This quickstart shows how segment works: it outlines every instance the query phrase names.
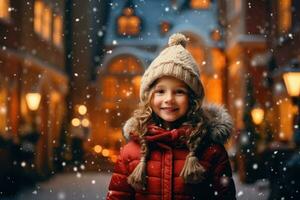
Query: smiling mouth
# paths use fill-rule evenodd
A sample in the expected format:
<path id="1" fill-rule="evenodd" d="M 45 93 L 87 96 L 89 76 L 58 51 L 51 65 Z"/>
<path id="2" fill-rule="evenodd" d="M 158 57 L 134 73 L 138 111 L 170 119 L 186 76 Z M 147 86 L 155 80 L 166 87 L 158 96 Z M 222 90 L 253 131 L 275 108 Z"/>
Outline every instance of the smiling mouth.
<path id="1" fill-rule="evenodd" d="M 161 110 L 168 111 L 169 112 L 173 112 L 179 110 L 178 108 L 161 108 Z"/>

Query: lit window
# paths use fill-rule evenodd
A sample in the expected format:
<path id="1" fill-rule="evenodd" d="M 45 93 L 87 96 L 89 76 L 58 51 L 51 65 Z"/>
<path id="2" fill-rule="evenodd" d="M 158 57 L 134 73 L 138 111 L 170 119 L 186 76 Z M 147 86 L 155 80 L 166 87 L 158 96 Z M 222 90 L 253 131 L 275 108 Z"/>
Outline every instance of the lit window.
<path id="1" fill-rule="evenodd" d="M 208 9 L 210 5 L 210 0 L 191 0 L 190 3 L 190 7 L 193 9 Z"/>
<path id="2" fill-rule="evenodd" d="M 51 31 L 52 21 L 52 12 L 50 8 L 45 5 L 42 1 L 36 0 L 34 6 L 34 28 L 35 32 L 42 36 L 45 39 L 49 40 L 51 39 L 51 35 L 52 29 Z"/>
<path id="3" fill-rule="evenodd" d="M 53 24 L 54 25 L 53 29 L 54 27 L 53 34 L 53 41 L 56 46 L 61 46 L 62 44 L 62 29 L 63 25 L 62 18 L 61 16 L 55 16 Z"/>
<path id="4" fill-rule="evenodd" d="M 3 80 L 0 75 L 0 84 L 3 86 L 0 86 L 0 135 L 6 132 L 6 120 L 7 118 L 6 119 L 7 113 L 7 103 L 6 105 L 7 94 L 4 86 L 2 85 L 4 85 Z"/>
<path id="5" fill-rule="evenodd" d="M 221 73 L 221 72 L 225 66 L 226 63 L 226 59 L 224 54 L 220 49 L 216 48 L 212 48 L 211 52 L 212 58 L 212 64 L 214 68 L 216 73 Z"/>
<path id="6" fill-rule="evenodd" d="M 212 31 L 210 35 L 211 39 L 215 41 L 220 41 L 221 39 L 221 34 L 219 30 L 217 29 L 216 29 Z"/>
<path id="7" fill-rule="evenodd" d="M 8 19 L 10 17 L 9 10 L 9 0 L 0 0 L 0 20 L 1 18 L 6 19 Z"/>
<path id="8" fill-rule="evenodd" d="M 135 36 L 139 34 L 140 32 L 141 22 L 140 18 L 134 15 L 134 10 L 131 8 L 125 8 L 123 11 L 123 15 L 118 18 L 118 33 L 121 35 L 128 35 Z"/>
<path id="9" fill-rule="evenodd" d="M 104 96 L 108 99 L 113 98 L 134 98 L 138 97 L 139 93 L 139 88 L 141 76 L 139 76 L 143 73 L 143 69 L 140 64 L 139 60 L 132 56 L 124 56 L 126 55 L 113 59 L 108 68 L 108 75 L 103 79 L 102 84 L 102 88 Z"/>
<path id="10" fill-rule="evenodd" d="M 163 35 L 169 32 L 171 28 L 171 24 L 169 22 L 163 21 L 165 22 L 161 22 L 160 27 L 160 31 L 162 35 Z"/>
<path id="11" fill-rule="evenodd" d="M 40 1 L 35 1 L 34 8 L 34 29 L 36 33 L 41 33 L 42 31 L 42 20 L 43 8 L 44 6 L 42 2 Z"/>
<path id="12" fill-rule="evenodd" d="M 139 96 L 139 92 L 141 83 L 141 80 L 142 76 L 140 75 L 135 76 L 132 80 L 132 83 L 134 87 L 133 90 L 134 95 L 137 97 Z"/>
<path id="13" fill-rule="evenodd" d="M 110 99 L 115 97 L 117 93 L 116 89 L 118 89 L 115 87 L 118 87 L 118 83 L 117 79 L 112 76 L 108 76 L 104 78 L 102 84 L 103 84 L 102 88 L 103 94 L 104 97 Z"/>
<path id="14" fill-rule="evenodd" d="M 241 11 L 241 7 L 242 1 L 240 0 L 234 0 L 233 4 L 234 2 L 234 8 L 237 14 L 238 13 Z"/>
<path id="15" fill-rule="evenodd" d="M 135 74 L 142 73 L 142 71 L 140 67 L 139 61 L 133 57 L 123 57 L 121 58 L 115 59 L 110 65 L 109 69 L 110 73 L 118 74 L 122 73 Z"/>
<path id="16" fill-rule="evenodd" d="M 187 46 L 188 51 L 191 53 L 199 67 L 202 68 L 203 65 L 205 65 L 204 58 L 204 53 L 202 47 L 197 45 L 191 45 L 191 41 Z"/>
<path id="17" fill-rule="evenodd" d="M 51 27 L 52 17 L 52 13 L 51 9 L 50 9 L 47 7 L 45 7 L 43 11 L 44 13 L 43 19 L 43 23 L 42 26 L 43 24 L 42 34 L 43 38 L 48 39 L 50 39 L 51 35 Z"/>
<path id="18" fill-rule="evenodd" d="M 291 5 L 291 0 L 279 0 L 279 13 L 278 17 L 279 23 L 279 28 L 280 32 L 288 32 L 291 27 L 292 20 Z"/>

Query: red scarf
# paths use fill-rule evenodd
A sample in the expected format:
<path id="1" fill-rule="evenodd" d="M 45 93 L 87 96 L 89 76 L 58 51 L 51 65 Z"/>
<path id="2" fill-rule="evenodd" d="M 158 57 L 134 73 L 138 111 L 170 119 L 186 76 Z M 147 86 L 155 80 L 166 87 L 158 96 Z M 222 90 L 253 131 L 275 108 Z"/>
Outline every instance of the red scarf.
<path id="1" fill-rule="evenodd" d="M 176 146 L 185 144 L 188 136 L 190 135 L 192 129 L 190 125 L 183 125 L 180 127 L 175 129 L 169 130 L 167 130 L 154 124 L 151 124 L 147 126 L 148 130 L 146 135 L 144 137 L 148 142 L 153 143 L 161 143 L 173 146 L 175 145 Z M 137 134 L 131 133 L 131 139 L 135 140 L 135 141 L 139 140 L 139 138 Z"/>

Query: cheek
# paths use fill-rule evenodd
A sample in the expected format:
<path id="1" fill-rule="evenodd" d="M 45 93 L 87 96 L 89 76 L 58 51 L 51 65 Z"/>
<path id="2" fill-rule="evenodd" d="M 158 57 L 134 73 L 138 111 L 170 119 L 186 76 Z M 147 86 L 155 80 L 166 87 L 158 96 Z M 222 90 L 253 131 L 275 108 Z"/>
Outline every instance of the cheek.
<path id="1" fill-rule="evenodd" d="M 180 104 L 183 110 L 187 111 L 189 107 L 189 104 L 188 97 L 184 97 L 186 98 L 182 98 L 180 101 Z"/>
<path id="2" fill-rule="evenodd" d="M 151 100 L 151 102 L 150 103 L 152 108 L 155 108 L 159 106 L 160 104 L 160 99 L 158 97 L 154 96 Z"/>

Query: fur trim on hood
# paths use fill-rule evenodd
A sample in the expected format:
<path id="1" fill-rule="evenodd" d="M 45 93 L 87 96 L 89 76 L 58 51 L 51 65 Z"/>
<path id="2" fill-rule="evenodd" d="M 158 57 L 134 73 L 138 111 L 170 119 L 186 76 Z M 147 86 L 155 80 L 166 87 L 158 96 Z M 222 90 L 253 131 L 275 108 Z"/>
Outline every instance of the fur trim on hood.
<path id="1" fill-rule="evenodd" d="M 233 122 L 231 117 L 227 111 L 224 107 L 225 106 L 221 106 L 213 104 L 207 104 L 202 106 L 203 112 L 207 115 L 209 119 L 207 123 L 210 130 L 208 134 L 211 140 L 215 142 L 223 144 L 228 140 L 233 129 Z M 128 140 L 130 139 L 130 133 L 136 132 L 136 127 L 138 126 L 138 122 L 133 118 L 129 118 L 126 122 L 123 128 L 123 133 L 124 137 Z"/>

